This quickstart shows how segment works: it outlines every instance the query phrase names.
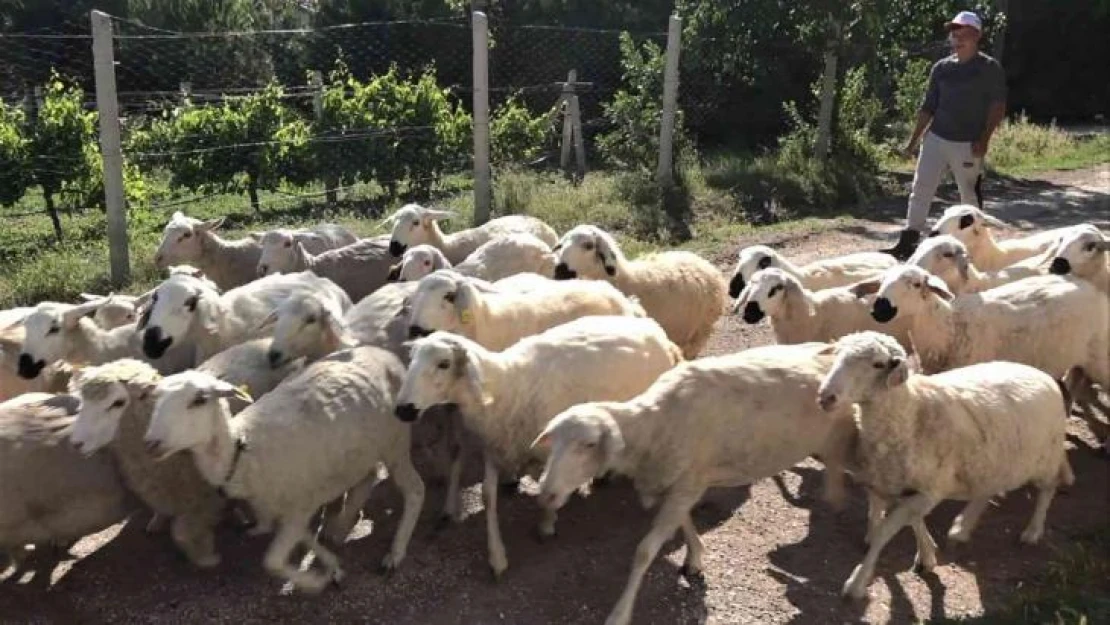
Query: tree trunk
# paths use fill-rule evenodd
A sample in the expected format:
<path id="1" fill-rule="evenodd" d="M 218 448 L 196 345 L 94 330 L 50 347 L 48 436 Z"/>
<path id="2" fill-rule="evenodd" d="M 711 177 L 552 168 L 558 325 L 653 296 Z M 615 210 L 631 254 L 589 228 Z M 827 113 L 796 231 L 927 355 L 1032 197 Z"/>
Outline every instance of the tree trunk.
<path id="1" fill-rule="evenodd" d="M 338 194 L 337 190 L 338 182 L 335 176 L 329 175 L 325 175 L 325 182 L 326 200 L 328 204 L 332 206 L 336 205 L 338 200 L 337 198 Z"/>
<path id="2" fill-rule="evenodd" d="M 822 163 L 826 160 L 831 142 L 833 114 L 835 100 L 838 58 L 838 50 L 840 35 L 840 23 L 833 20 L 830 30 L 830 37 L 827 42 L 824 54 L 824 69 L 821 88 L 817 133 L 814 146 L 814 158 Z"/>
<path id="3" fill-rule="evenodd" d="M 260 205 L 256 183 L 252 180 L 248 184 L 248 193 L 252 209 L 257 213 L 261 213 Z"/>
<path id="4" fill-rule="evenodd" d="M 44 189 L 43 193 L 47 211 L 51 219 L 57 240 L 60 243 L 63 239 L 63 233 L 61 224 L 57 210 L 54 202 L 53 193 Z"/>

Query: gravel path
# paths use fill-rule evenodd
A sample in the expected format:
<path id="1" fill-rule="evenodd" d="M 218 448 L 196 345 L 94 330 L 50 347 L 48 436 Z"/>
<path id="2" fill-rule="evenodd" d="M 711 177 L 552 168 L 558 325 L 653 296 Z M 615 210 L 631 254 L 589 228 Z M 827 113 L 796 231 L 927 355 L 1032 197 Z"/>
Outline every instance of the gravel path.
<path id="1" fill-rule="evenodd" d="M 70 558 L 54 567 L 0 582 L 0 623 L 364 622 L 392 624 L 601 623 L 622 590 L 635 547 L 650 522 L 627 483 L 619 480 L 590 497 L 573 499 L 560 515 L 557 539 L 542 546 L 531 537 L 538 510 L 527 495 L 501 498 L 501 525 L 511 565 L 500 583 L 492 582 L 485 561 L 485 533 L 478 488 L 478 462 L 469 462 L 466 520 L 437 534 L 431 528 L 444 493 L 440 484 L 429 484 L 427 504 L 401 569 L 387 580 L 374 571 L 394 532 L 401 502 L 392 485 L 378 487 L 367 509 L 370 513 L 339 552 L 348 573 L 344 586 L 314 598 L 283 593 L 279 582 L 262 572 L 261 559 L 269 538 L 247 538 L 228 528 L 218 536 L 224 564 L 212 573 L 192 570 L 174 553 L 167 536 L 147 537 L 140 522 L 117 526 L 77 543 Z M 1091 452 L 1092 439 L 1079 419 L 1073 419 L 1071 460 L 1079 480 L 1069 493 L 1058 497 L 1050 511 L 1045 542 L 1037 547 L 1018 547 L 1017 538 L 1032 508 L 1030 491 L 1016 491 L 987 512 L 970 545 L 954 551 L 941 541 L 941 565 L 925 578 L 909 571 L 914 551 L 911 533 L 903 530 L 883 552 L 868 603 L 849 605 L 838 598 L 840 586 L 861 557 L 866 500 L 855 486 L 845 509 L 837 514 L 819 502 L 821 466 L 813 460 L 748 488 L 711 490 L 693 514 L 706 546 L 705 584 L 687 585 L 677 573 L 685 550 L 677 539 L 668 543 L 646 577 L 635 610 L 635 623 L 902 623 L 935 617 L 974 614 L 1003 603 L 1022 582 L 1041 570 L 1051 551 L 1110 518 L 1107 484 L 1109 463 Z M 1093 219 L 1105 228 L 1110 224 L 1110 168 L 1102 167 L 1029 180 L 986 184 L 992 213 L 1033 229 Z M 738 242 L 712 258 L 725 271 L 730 271 L 737 245 L 761 242 L 780 248 L 797 261 L 879 247 L 893 239 L 903 203 L 875 206 L 876 220 Z M 728 318 L 721 320 L 707 354 L 722 354 L 770 342 L 769 329 Z M 960 506 L 949 501 L 929 516 L 930 530 L 941 539 Z"/>

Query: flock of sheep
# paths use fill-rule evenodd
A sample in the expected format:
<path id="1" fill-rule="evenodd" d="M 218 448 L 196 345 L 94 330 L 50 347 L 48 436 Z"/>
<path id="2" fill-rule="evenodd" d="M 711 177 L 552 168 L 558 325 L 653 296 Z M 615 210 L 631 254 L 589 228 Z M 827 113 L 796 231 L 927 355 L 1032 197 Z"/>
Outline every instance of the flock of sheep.
<path id="1" fill-rule="evenodd" d="M 561 236 L 537 218 L 513 215 L 448 235 L 436 223 L 452 214 L 409 204 L 394 213 L 392 234 L 363 240 L 336 226 L 258 233 L 234 242 L 217 235 L 222 220 L 201 221 L 177 212 L 166 226 L 154 261 L 169 277 L 141 297 L 85 295 L 82 303 L 49 302 L 0 312 L 0 444 L 0 546 L 17 566 L 28 550 L 57 550 L 145 509 L 152 513 L 147 531 L 169 527 L 174 543 L 196 567 L 220 564 L 213 529 L 230 514 L 273 538 L 263 560 L 266 571 L 305 592 L 318 592 L 345 575 L 333 548 L 343 543 L 384 471 L 404 495 L 403 513 L 382 569 L 400 566 L 424 502 L 424 481 L 412 463 L 413 429 L 431 421 L 444 429 L 445 521 L 462 519 L 460 483 L 466 450 L 477 443 L 483 455 L 488 564 L 497 577 L 509 566 L 497 519 L 498 485 L 539 473 L 538 535 L 554 535 L 557 512 L 572 495 L 613 474 L 630 477 L 644 507 L 658 507 L 651 529 L 638 545 L 627 584 L 607 623 L 628 624 L 642 578 L 664 542 L 681 529 L 687 548 L 683 574 L 700 575 L 704 549 L 689 513 L 708 487 L 749 485 L 816 455 L 825 466 L 825 497 L 835 505 L 844 500 L 846 472 L 869 493 L 868 552 L 842 589 L 850 597 L 865 597 L 880 550 L 905 524 L 917 541 L 916 565 L 926 570 L 936 565 L 936 546 L 922 519 L 943 499 L 967 501 L 947 537 L 966 542 L 990 498 L 1032 483 L 1038 496 L 1022 542 L 1037 543 L 1055 490 L 1074 481 L 1065 453 L 1065 425 L 1073 400 L 1101 441 L 1106 428 L 1094 411 L 1110 412 L 1097 390 L 1110 390 L 1110 239 L 1089 223 L 999 242 L 990 231 L 1001 223 L 971 205 L 950 206 L 909 262 L 867 251 L 797 266 L 766 245 L 743 248 L 731 278 L 695 253 L 672 250 L 628 260 L 611 234 L 593 225 L 579 225 Z M 699 358 L 719 318 L 730 310 L 748 324 L 768 318 L 778 344 Z M 298 545 L 315 555 L 305 570 L 290 561 Z"/>

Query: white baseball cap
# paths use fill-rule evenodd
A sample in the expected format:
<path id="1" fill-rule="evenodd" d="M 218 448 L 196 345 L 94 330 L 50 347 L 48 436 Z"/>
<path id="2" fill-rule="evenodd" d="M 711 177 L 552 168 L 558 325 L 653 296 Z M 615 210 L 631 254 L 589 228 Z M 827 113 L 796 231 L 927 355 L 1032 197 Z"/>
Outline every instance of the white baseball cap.
<path id="1" fill-rule="evenodd" d="M 961 11 L 951 21 L 946 24 L 947 29 L 960 26 L 969 26 L 982 33 L 982 26 L 980 17 L 976 13 L 969 11 Z"/>

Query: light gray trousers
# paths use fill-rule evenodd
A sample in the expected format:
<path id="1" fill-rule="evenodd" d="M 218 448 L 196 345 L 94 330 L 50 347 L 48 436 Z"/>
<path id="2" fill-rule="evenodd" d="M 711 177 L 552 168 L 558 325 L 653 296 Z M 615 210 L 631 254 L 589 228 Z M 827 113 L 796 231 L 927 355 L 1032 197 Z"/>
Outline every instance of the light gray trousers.
<path id="1" fill-rule="evenodd" d="M 975 186 L 982 172 L 983 157 L 972 157 L 970 142 L 953 142 L 941 138 L 931 132 L 926 132 L 920 148 L 908 203 L 907 220 L 907 228 L 921 232 L 925 231 L 930 205 L 947 168 L 951 170 L 957 184 L 962 203 L 975 205 L 979 202 Z"/>

